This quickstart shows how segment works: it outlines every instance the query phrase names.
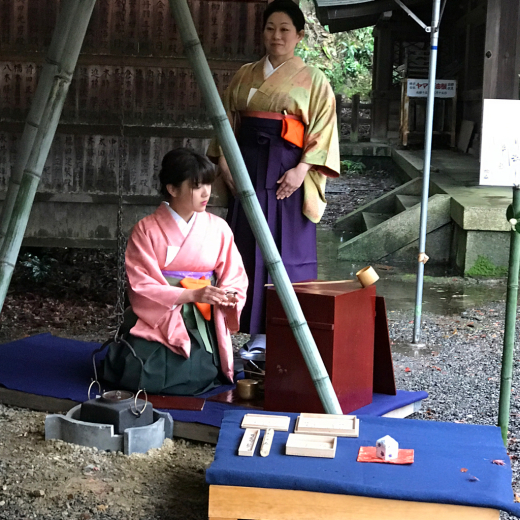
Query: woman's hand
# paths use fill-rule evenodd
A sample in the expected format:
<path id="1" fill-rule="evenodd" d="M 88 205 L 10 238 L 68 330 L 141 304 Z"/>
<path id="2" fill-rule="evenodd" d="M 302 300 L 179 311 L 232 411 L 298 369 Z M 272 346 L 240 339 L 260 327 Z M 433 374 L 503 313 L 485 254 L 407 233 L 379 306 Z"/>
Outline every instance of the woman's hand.
<path id="1" fill-rule="evenodd" d="M 226 160 L 223 154 L 218 160 L 218 165 L 219 173 L 222 177 L 225 183 L 233 196 L 236 196 L 237 190 Z"/>
<path id="2" fill-rule="evenodd" d="M 207 303 L 213 305 L 219 304 L 224 301 L 227 301 L 226 290 L 210 285 L 197 289 L 185 289 L 180 295 L 175 303 L 177 305 L 181 305 L 185 303 L 193 303 L 197 302 L 202 303 Z"/>
<path id="3" fill-rule="evenodd" d="M 178 305 L 185 303 L 193 303 L 197 302 L 201 303 L 205 303 L 213 305 L 220 305 L 226 307 L 234 307 L 238 301 L 236 297 L 236 292 L 209 285 L 198 289 L 185 289 L 178 299 L 176 303 Z"/>
<path id="4" fill-rule="evenodd" d="M 209 285 L 199 289 L 192 290 L 192 302 L 207 303 L 213 305 L 222 304 L 223 302 L 227 302 L 226 291 L 223 289 L 210 285 Z"/>
<path id="5" fill-rule="evenodd" d="M 311 165 L 306 163 L 301 162 L 296 167 L 289 170 L 276 182 L 280 185 L 276 193 L 277 200 L 281 200 L 289 197 L 301 186 L 308 171 L 311 167 Z"/>

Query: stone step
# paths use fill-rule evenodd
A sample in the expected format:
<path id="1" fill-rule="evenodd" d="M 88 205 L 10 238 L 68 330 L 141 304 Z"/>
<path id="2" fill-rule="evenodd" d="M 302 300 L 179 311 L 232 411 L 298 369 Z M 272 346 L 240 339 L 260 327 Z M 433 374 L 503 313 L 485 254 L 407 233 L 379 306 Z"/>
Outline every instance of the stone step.
<path id="1" fill-rule="evenodd" d="M 338 246 L 338 258 L 343 260 L 372 262 L 380 260 L 393 253 L 411 244 L 419 238 L 420 205 L 416 204 L 410 208 L 395 215 L 362 211 L 362 217 L 368 229 Z M 450 209 L 450 195 L 435 194 L 428 200 L 428 212 L 427 233 L 431 233 L 451 222 Z"/>
<path id="2" fill-rule="evenodd" d="M 414 179 L 385 194 L 379 198 L 371 201 L 345 216 L 340 218 L 335 222 L 334 227 L 336 232 L 352 236 L 364 232 L 367 228 L 363 213 L 386 214 L 394 214 L 396 206 L 396 195 L 420 196 L 422 189 L 422 179 Z"/>
<path id="3" fill-rule="evenodd" d="M 407 209 L 412 207 L 421 202 L 421 197 L 417 195 L 396 195 L 396 213 L 399 213 Z"/>
<path id="4" fill-rule="evenodd" d="M 388 213 L 383 213 L 363 212 L 362 214 L 366 229 L 367 230 L 371 229 L 394 216 L 394 214 Z"/>

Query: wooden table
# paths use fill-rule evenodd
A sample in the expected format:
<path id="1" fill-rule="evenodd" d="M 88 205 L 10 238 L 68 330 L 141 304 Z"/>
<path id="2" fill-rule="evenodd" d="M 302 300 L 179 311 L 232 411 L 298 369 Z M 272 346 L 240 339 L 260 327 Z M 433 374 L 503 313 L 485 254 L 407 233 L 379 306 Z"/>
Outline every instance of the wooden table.
<path id="1" fill-rule="evenodd" d="M 214 485 L 210 485 L 208 520 L 236 520 L 240 519 L 261 520 L 369 520 L 495 520 L 499 519 L 499 511 L 494 509 L 446 504 L 405 501 L 302 491 Z"/>
<path id="2" fill-rule="evenodd" d="M 288 434 L 294 431 L 296 414 L 287 414 L 291 421 L 288 432 L 275 432 L 270 454 L 266 457 L 260 457 L 258 445 L 253 457 L 239 457 L 237 452 L 244 430 L 240 427 L 244 412 L 234 411 L 225 413 L 213 464 L 205 473 L 209 486 L 209 520 L 287 520 L 291 519 L 306 520 L 499 520 L 499 509 L 520 517 L 520 505 L 514 502 L 511 469 L 499 428 L 492 426 L 444 423 L 430 421 L 404 420 L 360 416 L 359 438 L 339 438 L 334 459 L 284 455 Z M 387 433 L 397 440 L 402 448 L 415 450 L 414 464 L 402 465 L 357 462 L 359 447 L 375 445 L 375 440 Z M 492 463 L 496 460 L 504 461 L 503 465 Z"/>

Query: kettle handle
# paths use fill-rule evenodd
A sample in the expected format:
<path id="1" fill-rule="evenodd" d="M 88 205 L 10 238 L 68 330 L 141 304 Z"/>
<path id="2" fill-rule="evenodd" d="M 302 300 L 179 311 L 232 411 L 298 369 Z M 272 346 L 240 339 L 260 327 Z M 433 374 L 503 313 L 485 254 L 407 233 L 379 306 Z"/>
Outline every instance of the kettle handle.
<path id="1" fill-rule="evenodd" d="M 134 410 L 130 409 L 131 413 L 137 417 L 140 417 L 146 408 L 149 402 L 148 401 L 147 394 L 145 390 L 143 389 L 139 389 L 134 398 Z M 141 392 L 143 392 L 145 396 L 145 403 L 141 410 L 137 410 L 137 401 L 138 397 Z"/>
<path id="2" fill-rule="evenodd" d="M 94 374 L 94 378 L 89 386 L 88 395 L 90 401 L 90 392 L 93 384 L 97 384 L 101 394 L 102 392 L 98 378 L 95 355 L 105 350 L 112 342 L 120 342 L 129 349 L 132 354 L 141 364 L 141 375 L 144 370 L 144 365 L 142 360 L 136 353 L 133 347 L 121 336 L 117 337 L 117 332 L 116 335 L 113 339 L 108 340 L 92 352 L 92 361 Z M 147 395 L 145 389 L 141 387 L 141 378 L 138 385 L 138 391 L 135 398 L 135 411 L 134 415 L 140 416 L 144 411 L 148 402 Z M 140 392 L 144 392 L 146 397 L 146 403 L 140 412 L 137 409 L 137 396 Z"/>

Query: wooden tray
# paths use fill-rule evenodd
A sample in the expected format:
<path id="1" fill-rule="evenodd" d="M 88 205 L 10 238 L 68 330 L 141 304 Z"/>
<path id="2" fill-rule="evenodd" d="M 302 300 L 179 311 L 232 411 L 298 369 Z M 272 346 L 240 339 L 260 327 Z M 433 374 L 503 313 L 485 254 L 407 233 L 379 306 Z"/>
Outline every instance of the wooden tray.
<path id="1" fill-rule="evenodd" d="M 294 434 L 289 434 L 286 446 L 286 455 L 306 456 L 311 457 L 334 458 L 335 456 L 337 444 L 337 437 L 333 436 L 323 436 L 293 433 Z"/>
<path id="2" fill-rule="evenodd" d="M 323 414 L 301 413 L 296 420 L 295 433 L 304 433 L 316 435 L 329 435 L 343 437 L 359 437 L 359 419 L 353 415 L 341 415 Z"/>
<path id="3" fill-rule="evenodd" d="M 244 415 L 241 425 L 242 428 L 252 428 L 265 429 L 270 428 L 276 431 L 288 431 L 290 422 L 290 417 L 286 416 L 258 414 L 253 414 L 249 413 Z"/>

